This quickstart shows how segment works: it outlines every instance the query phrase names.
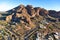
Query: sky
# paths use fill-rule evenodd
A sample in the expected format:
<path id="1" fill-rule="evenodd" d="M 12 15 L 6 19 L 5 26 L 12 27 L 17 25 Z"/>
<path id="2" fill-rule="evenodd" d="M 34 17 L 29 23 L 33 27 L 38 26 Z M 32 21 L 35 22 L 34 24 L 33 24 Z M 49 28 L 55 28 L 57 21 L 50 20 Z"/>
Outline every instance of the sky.
<path id="1" fill-rule="evenodd" d="M 44 8 L 48 10 L 53 10 L 60 11 L 60 0 L 0 0 L 0 11 L 6 11 L 18 6 L 18 5 L 22 4 L 26 6 L 26 5 L 30 4 L 28 5 L 33 5 L 33 7 L 39 7 Z"/>

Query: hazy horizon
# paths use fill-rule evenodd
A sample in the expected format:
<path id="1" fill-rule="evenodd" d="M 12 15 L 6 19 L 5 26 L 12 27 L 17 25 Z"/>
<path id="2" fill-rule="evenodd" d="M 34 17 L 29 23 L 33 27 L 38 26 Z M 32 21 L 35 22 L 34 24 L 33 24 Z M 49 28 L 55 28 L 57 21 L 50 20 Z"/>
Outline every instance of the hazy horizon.
<path id="1" fill-rule="evenodd" d="M 0 0 L 0 11 L 6 11 L 18 6 L 19 5 L 21 4 L 26 5 L 33 5 L 35 7 L 39 7 L 44 8 L 48 10 L 53 10 L 60 11 L 60 7 L 59 3 L 60 5 L 60 0 Z"/>

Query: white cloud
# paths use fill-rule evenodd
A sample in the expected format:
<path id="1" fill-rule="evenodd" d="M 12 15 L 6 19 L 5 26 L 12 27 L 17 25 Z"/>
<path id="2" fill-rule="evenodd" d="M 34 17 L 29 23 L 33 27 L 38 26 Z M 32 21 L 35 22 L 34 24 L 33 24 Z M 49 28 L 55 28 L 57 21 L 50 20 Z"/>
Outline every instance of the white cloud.
<path id="1" fill-rule="evenodd" d="M 0 4 L 0 11 L 5 11 L 9 10 L 13 8 L 12 5 L 11 5 L 7 3 L 2 3 L 4 4 Z"/>

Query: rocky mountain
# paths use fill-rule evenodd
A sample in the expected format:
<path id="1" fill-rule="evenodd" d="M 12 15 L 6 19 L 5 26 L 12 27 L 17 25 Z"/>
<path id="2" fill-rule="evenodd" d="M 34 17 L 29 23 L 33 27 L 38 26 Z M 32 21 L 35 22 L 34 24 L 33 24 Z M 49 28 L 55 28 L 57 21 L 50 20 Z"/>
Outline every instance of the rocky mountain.
<path id="1" fill-rule="evenodd" d="M 0 25 L 5 27 L 4 28 L 2 27 L 0 28 L 1 31 L 4 31 L 2 29 L 4 29 L 6 34 L 8 33 L 8 35 L 10 35 L 12 37 L 13 34 L 14 34 L 14 36 L 18 36 L 18 37 L 16 37 L 17 39 L 18 37 L 23 36 L 25 37 L 29 35 L 31 36 L 30 34 L 32 32 L 35 38 L 35 35 L 34 34 L 37 30 L 39 30 L 38 33 L 40 32 L 41 35 L 40 36 L 44 36 L 44 37 L 42 37 L 43 40 L 45 38 L 45 39 L 48 39 L 52 37 L 52 39 L 56 40 L 57 38 L 55 37 L 56 31 L 58 33 L 60 32 L 60 27 L 59 26 L 60 26 L 60 11 L 57 12 L 57 11 L 54 11 L 54 10 L 47 10 L 43 8 L 40 8 L 40 7 L 34 7 L 31 5 L 24 6 L 24 5 L 19 5 L 18 7 L 16 7 L 10 10 L 6 11 L 6 14 L 1 14 L 1 16 L 0 19 L 2 19 L 2 20 L 0 20 Z M 58 39 L 60 38 L 60 36 L 58 36 L 59 38 Z M 9 33 L 11 33 L 11 35 Z M 7 36 L 8 38 L 9 36 Z M 3 18 L 5 18 L 3 19 Z M 52 36 L 52 35 L 54 35 Z M 36 31 L 35 31 L 36 30 Z M 34 31 L 35 31 L 35 32 Z M 7 32 L 7 33 L 6 33 Z M 9 32 L 9 33 L 8 32 Z M 34 32 L 34 33 L 33 33 Z M 58 34 L 57 34 L 58 35 Z M 51 36 L 51 37 L 50 36 Z M 15 38 L 15 37 L 14 37 Z M 28 38 L 28 37 L 27 38 Z M 21 40 L 22 40 L 22 39 Z"/>
<path id="2" fill-rule="evenodd" d="M 58 19 L 60 21 L 60 11 L 55 11 L 55 10 L 47 10 L 43 8 L 40 8 L 40 7 L 35 7 L 35 8 L 32 5 L 27 5 L 27 6 L 21 5 L 17 7 L 12 9 L 11 10 L 7 11 L 8 13 L 12 14 L 12 13 L 14 13 L 14 15 L 18 15 L 18 14 L 21 14 L 23 11 L 25 11 L 24 13 L 25 13 L 31 17 L 35 16 L 36 14 L 40 16 L 44 16 L 45 18 L 48 17 L 48 15 L 51 16 L 52 18 Z M 53 21 L 56 21 L 56 20 L 53 20 Z M 45 17 L 45 16 L 47 16 Z M 49 18 L 48 19 L 49 19 Z M 52 20 L 52 19 L 51 19 Z"/>

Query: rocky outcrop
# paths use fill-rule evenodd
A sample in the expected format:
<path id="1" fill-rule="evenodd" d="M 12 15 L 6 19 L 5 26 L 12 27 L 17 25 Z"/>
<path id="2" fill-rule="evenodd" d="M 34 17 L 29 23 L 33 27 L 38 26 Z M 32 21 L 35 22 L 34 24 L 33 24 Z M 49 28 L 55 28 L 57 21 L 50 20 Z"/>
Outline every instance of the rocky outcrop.
<path id="1" fill-rule="evenodd" d="M 6 22 L 10 22 L 12 19 L 12 15 L 10 15 L 6 17 Z"/>
<path id="2" fill-rule="evenodd" d="M 56 18 L 60 18 L 60 12 L 58 11 L 53 10 L 49 10 L 49 15 Z"/>

